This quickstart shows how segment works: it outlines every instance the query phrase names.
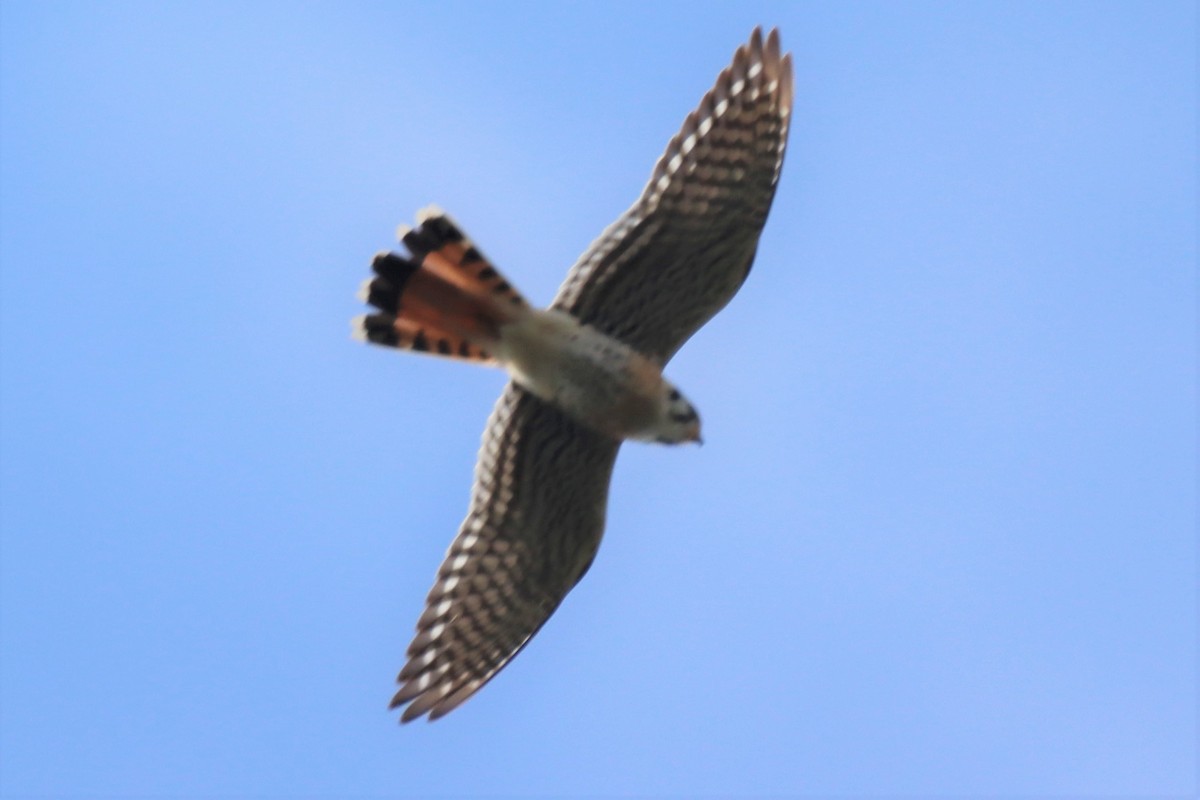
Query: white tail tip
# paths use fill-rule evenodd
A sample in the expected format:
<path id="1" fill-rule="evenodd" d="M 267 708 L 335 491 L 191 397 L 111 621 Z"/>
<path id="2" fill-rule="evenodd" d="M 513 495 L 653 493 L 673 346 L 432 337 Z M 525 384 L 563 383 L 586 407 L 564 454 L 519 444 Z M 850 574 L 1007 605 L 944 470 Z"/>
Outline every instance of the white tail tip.
<path id="1" fill-rule="evenodd" d="M 363 280 L 356 293 L 356 298 L 361 302 L 365 304 L 369 302 L 370 285 L 374 279 L 372 278 L 368 278 Z"/>
<path id="2" fill-rule="evenodd" d="M 351 336 L 355 341 L 367 342 L 367 338 L 365 324 L 365 315 L 359 315 L 350 320 Z"/>
<path id="3" fill-rule="evenodd" d="M 446 216 L 444 210 L 435 204 L 431 204 L 421 209 L 416 213 L 416 219 L 419 225 L 432 218 L 437 218 Z"/>

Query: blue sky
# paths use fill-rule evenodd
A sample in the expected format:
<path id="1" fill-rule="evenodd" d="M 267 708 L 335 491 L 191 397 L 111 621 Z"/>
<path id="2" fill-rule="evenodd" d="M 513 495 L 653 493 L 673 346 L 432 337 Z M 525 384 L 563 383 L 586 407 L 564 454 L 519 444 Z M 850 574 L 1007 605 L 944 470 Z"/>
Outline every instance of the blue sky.
<path id="1" fill-rule="evenodd" d="M 1196 5 L 1189 3 L 126 4 L 5 2 L 0 9 L 0 730 L 2 794 L 60 796 L 884 795 L 1184 795 L 1196 791 L 1197 710 Z M 755 24 L 778 25 L 796 61 L 796 112 L 783 179 L 750 279 L 733 303 L 685 347 L 667 371 L 705 416 L 703 449 L 627 445 L 617 462 L 605 540 L 592 571 L 526 651 L 477 697 L 440 723 L 398 727 L 385 707 L 425 593 L 465 510 L 478 436 L 504 376 L 497 372 L 364 347 L 347 337 L 371 254 L 393 245 L 393 228 L 430 201 L 447 207 L 531 301 L 547 303 L 576 255 L 636 197 L 663 146 Z"/>

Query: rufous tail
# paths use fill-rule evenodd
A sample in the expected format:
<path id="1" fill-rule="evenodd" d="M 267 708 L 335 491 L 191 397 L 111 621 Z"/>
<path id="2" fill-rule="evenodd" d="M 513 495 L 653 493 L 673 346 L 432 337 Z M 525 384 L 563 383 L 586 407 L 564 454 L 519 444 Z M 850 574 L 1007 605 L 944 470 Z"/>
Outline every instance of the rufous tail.
<path id="1" fill-rule="evenodd" d="M 375 257 L 371 267 L 376 276 L 365 281 L 359 293 L 360 298 L 380 311 L 353 319 L 352 323 L 354 337 L 376 344 L 483 363 L 493 363 L 500 327 L 528 309 L 528 304 L 442 210 L 432 206 L 419 212 L 417 228 L 401 230 L 401 240 L 410 254 L 382 253 Z"/>

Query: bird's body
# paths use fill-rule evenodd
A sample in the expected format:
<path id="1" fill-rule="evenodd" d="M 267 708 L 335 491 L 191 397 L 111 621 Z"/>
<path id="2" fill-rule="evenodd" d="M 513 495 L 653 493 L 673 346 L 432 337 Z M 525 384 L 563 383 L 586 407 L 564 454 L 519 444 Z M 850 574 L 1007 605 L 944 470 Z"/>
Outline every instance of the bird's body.
<path id="1" fill-rule="evenodd" d="M 376 276 L 363 282 L 359 298 L 384 312 L 354 319 L 354 334 L 369 341 L 459 357 L 466 353 L 484 353 L 481 362 L 505 368 L 517 384 L 584 424 L 617 439 L 636 439 L 666 443 L 699 440 L 699 416 L 678 390 L 663 378 L 661 366 L 621 341 L 579 321 L 575 316 L 554 308 L 542 310 L 531 307 L 442 210 L 432 205 L 418 213 L 418 229 L 406 229 L 401 236 L 412 253 L 410 259 L 390 252 L 378 255 L 373 263 Z M 416 331 L 406 341 L 404 331 Z"/>
<path id="2" fill-rule="evenodd" d="M 659 366 L 625 344 L 556 309 L 529 312 L 502 330 L 497 355 L 502 358 L 515 382 L 590 427 L 618 439 L 636 439 L 666 443 L 696 440 L 699 436 L 699 419 L 685 408 L 674 412 L 669 402 L 675 389 L 666 381 Z"/>
<path id="3" fill-rule="evenodd" d="M 663 367 L 686 340 L 732 298 L 748 274 L 779 176 L 792 109 L 791 56 L 781 56 L 777 31 L 764 40 L 756 28 L 660 158 L 640 199 L 593 244 L 569 273 L 550 309 L 533 309 L 448 216 L 434 207 L 419 214 L 417 228 L 401 232 L 408 254 L 377 255 L 361 296 L 380 311 L 354 320 L 356 335 L 373 343 L 504 367 L 512 377 L 484 431 L 469 513 L 444 560 L 417 625 L 392 706 L 407 704 L 402 722 L 428 713 L 432 720 L 456 708 L 496 674 L 527 643 L 590 566 L 603 532 L 609 480 L 618 448 L 625 438 L 674 443 L 699 440 L 700 422 L 694 408 L 663 375 Z"/>

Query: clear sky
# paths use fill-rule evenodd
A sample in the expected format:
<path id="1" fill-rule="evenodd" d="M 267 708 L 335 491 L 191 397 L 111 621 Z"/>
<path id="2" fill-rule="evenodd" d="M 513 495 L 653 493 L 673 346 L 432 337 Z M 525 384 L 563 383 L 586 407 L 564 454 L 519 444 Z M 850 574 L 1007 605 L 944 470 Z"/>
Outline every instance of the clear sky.
<path id="1" fill-rule="evenodd" d="M 5 796 L 66 796 L 881 795 L 1183 795 L 1196 791 L 1197 21 L 1194 3 L 146 3 L 13 3 L 0 5 L 0 492 L 0 788 Z M 573 260 L 638 194 L 663 146 L 755 24 L 778 25 L 796 61 L 796 111 L 783 178 L 750 279 L 732 305 L 687 345 L 667 370 L 705 417 L 705 447 L 626 446 L 617 462 L 605 541 L 591 572 L 522 655 L 478 696 L 444 720 L 402 727 L 384 710 L 425 594 L 465 510 L 478 440 L 502 373 L 361 346 L 347 336 L 369 260 L 423 204 L 442 204 L 533 302 L 547 303 Z"/>

